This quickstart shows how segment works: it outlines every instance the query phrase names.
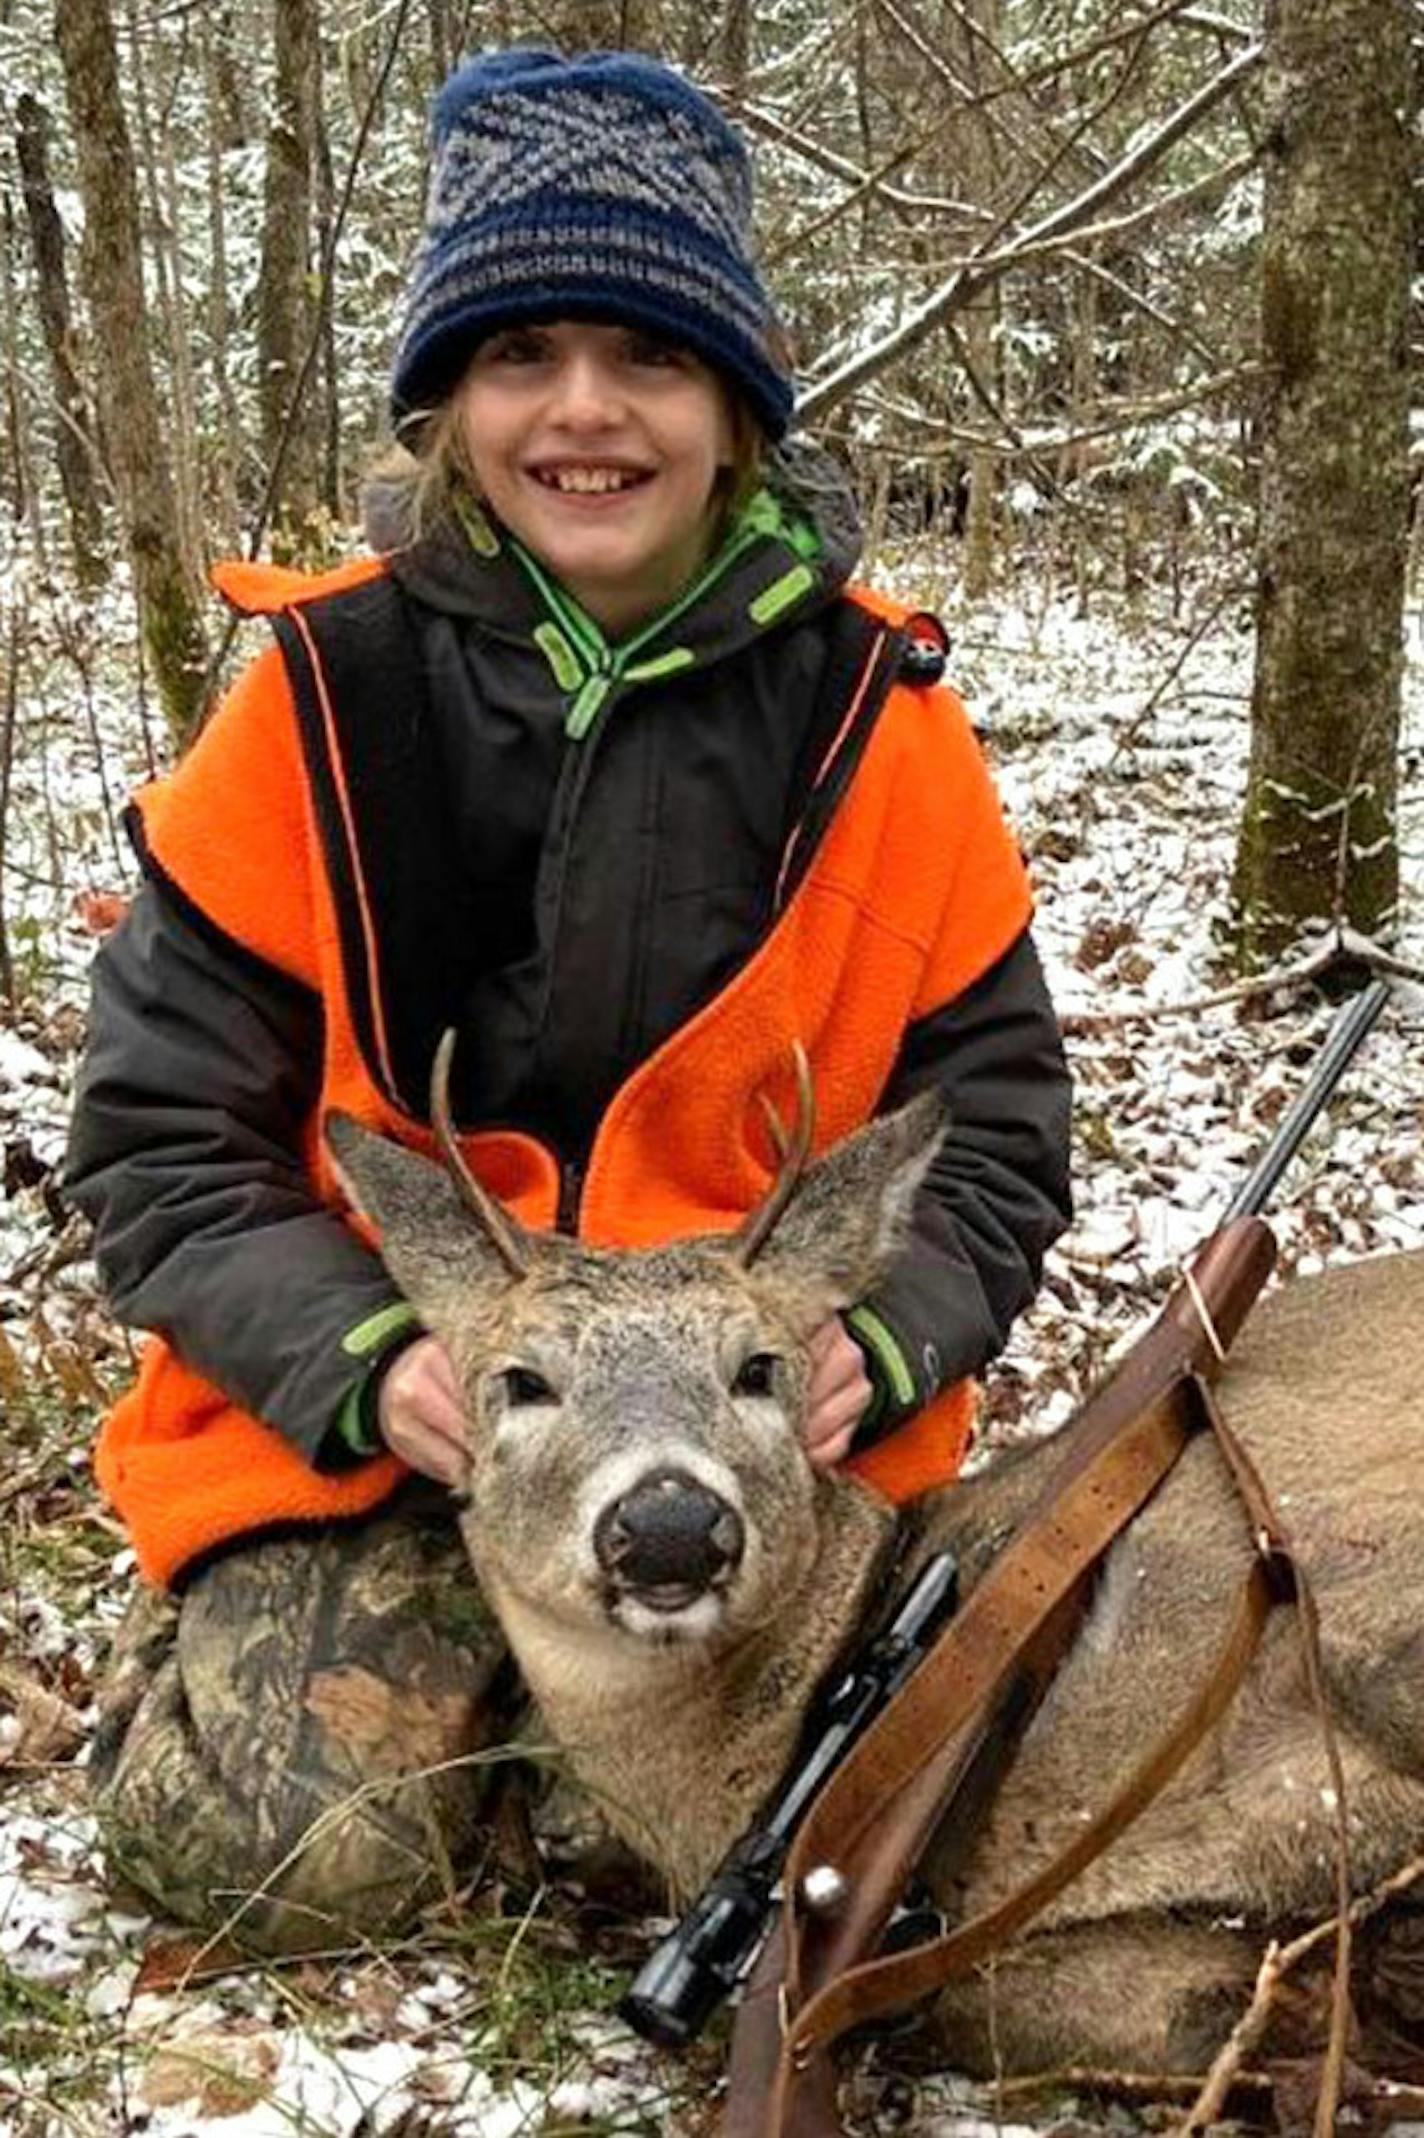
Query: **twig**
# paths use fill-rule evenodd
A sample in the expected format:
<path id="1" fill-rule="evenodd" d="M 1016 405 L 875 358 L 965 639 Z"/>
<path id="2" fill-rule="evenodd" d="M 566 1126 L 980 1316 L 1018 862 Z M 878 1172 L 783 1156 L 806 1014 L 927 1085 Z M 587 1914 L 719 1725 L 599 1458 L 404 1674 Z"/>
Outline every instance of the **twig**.
<path id="1" fill-rule="evenodd" d="M 1262 1958 L 1250 2002 L 1216 2058 L 1205 2083 L 1185 2120 L 1171 2138 L 1201 2138 L 1208 2126 L 1218 2118 L 1232 2084 L 1248 2053 L 1255 2048 L 1263 2035 L 1274 2004 L 1277 1987 L 1284 1971 L 1281 1946 L 1273 1939 Z"/>
<path id="2" fill-rule="evenodd" d="M 366 144 L 399 50 L 412 0 L 400 0 L 388 44 L 359 125 L 319 273 L 319 290 L 316 320 L 288 405 L 263 495 L 248 537 L 248 556 L 256 557 L 277 497 L 284 465 L 300 411 L 323 344 L 326 310 L 329 304 L 337 256 Z"/>
<path id="3" fill-rule="evenodd" d="M 247 537 L 247 556 L 257 557 L 276 501 L 291 440 L 323 343 L 337 256 L 366 144 L 399 51 L 412 0 L 399 0 L 394 25 L 359 125 L 319 271 L 319 292 L 316 319 L 287 407 L 263 494 Z M 204 676 L 199 699 L 200 708 L 208 707 L 239 628 L 240 618 L 231 616 Z"/>
<path id="4" fill-rule="evenodd" d="M 1201 2073 L 1144 2073 L 1111 2071 L 1078 2066 L 1067 2067 L 999 2080 L 996 2091 L 1005 2100 L 1030 2097 L 1040 2093 L 1075 2092 L 1096 2094 L 1145 2103 L 1177 2100 L 1195 2102 L 1206 2080 Z M 1269 2094 L 1273 2083 L 1267 2073 L 1243 2069 L 1236 2074 L 1232 2084 L 1243 2089 Z"/>
<path id="5" fill-rule="evenodd" d="M 1244 581 L 1230 581 L 1195 624 L 1162 677 L 1139 709 L 1116 739 L 1104 770 L 1105 774 L 1110 774 L 1125 751 L 1131 748 L 1161 701 L 1178 678 L 1201 640 L 1214 626 L 1225 609 L 1246 590 Z"/>
<path id="6" fill-rule="evenodd" d="M 34 1463 L 14 1477 L 0 1483 L 0 1510 L 6 1508 L 14 1501 L 23 1497 L 33 1489 L 58 1481 L 58 1471 L 65 1459 L 49 1455 Z M 4 1682 L 4 1664 L 0 1662 L 0 1687 Z"/>
<path id="7" fill-rule="evenodd" d="M 1202 996 L 1176 1002 L 1130 1006 L 1119 1010 L 1065 1014 L 1061 1021 L 1066 1033 L 1079 1036 L 1164 1017 L 1190 1015 L 1282 990 L 1297 989 L 1312 983 L 1343 961 L 1358 961 L 1380 975 L 1424 984 L 1424 968 L 1406 962 L 1375 946 L 1370 940 L 1343 929 L 1301 960 Z"/>
<path id="8" fill-rule="evenodd" d="M 1017 206 L 992 229 L 976 257 L 957 268 L 945 283 L 889 332 L 855 354 L 801 397 L 799 411 L 802 420 L 820 419 L 872 375 L 915 347 L 974 296 L 980 279 L 1069 236 L 1079 244 L 1092 218 L 1156 165 L 1262 58 L 1262 47 L 1254 44 L 1224 67 L 1143 141 L 1133 148 L 1106 175 L 1005 246 L 991 267 L 988 260 L 1016 217 Z M 1155 213 L 1161 204 L 1149 204 L 1148 213 Z"/>
<path id="9" fill-rule="evenodd" d="M 1340 1917 L 1332 1917 L 1284 1945 L 1272 1940 L 1263 1957 L 1250 2003 L 1216 2058 L 1206 2082 L 1185 2121 L 1172 2134 L 1172 2138 L 1201 2138 L 1208 2125 L 1219 2118 L 1222 2106 L 1241 2069 L 1243 2059 L 1263 2035 L 1280 1982 L 1315 1949 L 1339 1934 Z M 1424 1854 L 1411 1859 L 1348 1909 L 1345 1919 L 1354 1928 L 1396 1896 L 1424 1880 Z"/>
<path id="10" fill-rule="evenodd" d="M 76 1215 L 71 1218 L 56 1240 L 43 1240 L 25 1254 L 0 1280 L 0 1290 L 17 1289 L 32 1277 L 50 1278 L 74 1263 L 84 1260 L 90 1251 L 90 1238 L 88 1224 Z"/>

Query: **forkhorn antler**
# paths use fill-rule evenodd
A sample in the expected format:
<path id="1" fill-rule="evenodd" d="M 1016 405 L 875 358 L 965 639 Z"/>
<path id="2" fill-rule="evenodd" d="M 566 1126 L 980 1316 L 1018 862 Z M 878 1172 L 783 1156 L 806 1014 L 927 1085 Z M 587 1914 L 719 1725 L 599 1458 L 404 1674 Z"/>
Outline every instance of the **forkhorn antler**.
<path id="1" fill-rule="evenodd" d="M 444 1032 L 433 1061 L 430 1092 L 431 1117 L 441 1155 L 458 1185 L 468 1210 L 481 1226 L 510 1272 L 519 1278 L 528 1274 L 531 1263 L 521 1230 L 499 1202 L 476 1178 L 459 1146 L 452 1118 L 449 1092 L 450 1072 L 457 1035 L 452 1027 Z"/>
<path id="2" fill-rule="evenodd" d="M 769 1132 L 780 1166 L 770 1192 L 745 1220 L 737 1236 L 737 1258 L 747 1268 L 762 1251 L 796 1191 L 812 1147 L 815 1123 L 815 1100 L 809 1061 L 805 1047 L 798 1039 L 793 1048 L 797 1088 L 797 1112 L 792 1128 L 788 1134 L 770 1098 L 762 1097 Z"/>

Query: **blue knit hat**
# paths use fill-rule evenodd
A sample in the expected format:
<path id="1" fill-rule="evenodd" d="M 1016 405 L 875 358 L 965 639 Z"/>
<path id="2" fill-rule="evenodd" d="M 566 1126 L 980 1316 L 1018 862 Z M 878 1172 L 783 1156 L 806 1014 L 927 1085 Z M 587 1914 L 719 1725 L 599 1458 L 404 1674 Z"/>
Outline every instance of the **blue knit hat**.
<path id="1" fill-rule="evenodd" d="M 568 61 L 547 50 L 519 48 L 470 59 L 448 79 L 433 103 L 433 169 L 425 232 L 413 268 L 391 385 L 396 420 L 439 403 L 457 384 L 479 339 L 503 326 L 534 319 L 608 318 L 639 324 L 692 348 L 739 388 L 771 438 L 779 438 L 789 425 L 794 395 L 774 311 L 751 253 L 752 180 L 746 149 L 714 105 L 683 76 L 652 59 L 625 53 L 590 53 Z"/>

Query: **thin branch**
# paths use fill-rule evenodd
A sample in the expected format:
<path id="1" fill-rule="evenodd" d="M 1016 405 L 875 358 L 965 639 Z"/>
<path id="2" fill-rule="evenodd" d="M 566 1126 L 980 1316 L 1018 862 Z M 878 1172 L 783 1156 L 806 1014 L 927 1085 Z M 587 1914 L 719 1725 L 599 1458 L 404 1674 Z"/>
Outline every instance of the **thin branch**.
<path id="1" fill-rule="evenodd" d="M 264 492 L 248 538 L 248 557 L 257 557 L 278 494 L 282 472 L 295 433 L 296 425 L 324 341 L 326 312 L 334 277 L 336 260 L 365 147 L 399 51 L 412 0 L 399 0 L 394 24 L 353 145 L 344 182 L 320 265 L 317 303 L 313 327 L 291 395 Z"/>
<path id="2" fill-rule="evenodd" d="M 949 279 L 895 328 L 858 353 L 801 398 L 799 413 L 804 422 L 824 415 L 875 372 L 909 352 L 974 295 L 988 273 L 998 271 L 1071 234 L 1080 243 L 1094 215 L 1138 181 L 1260 62 L 1263 47 L 1255 44 L 1223 67 L 1214 77 L 1099 181 L 1047 216 L 993 258 L 994 242 L 999 233 L 991 233 L 977 258 L 957 268 Z"/>
<path id="3" fill-rule="evenodd" d="M 904 143 L 837 201 L 790 233 L 785 240 L 763 252 L 763 265 L 769 269 L 798 252 L 807 241 L 845 218 L 864 202 L 868 195 L 885 192 L 884 180 L 895 170 L 921 153 L 941 136 L 944 119 L 937 117 L 933 127 Z M 982 216 L 987 212 L 973 208 L 969 203 L 939 203 L 942 211 L 954 206 L 965 218 Z"/>
<path id="4" fill-rule="evenodd" d="M 1204 2074 L 1118 2072 L 1071 2065 L 1062 2068 L 998 2079 L 995 2083 L 995 2093 L 1005 2101 L 1032 2097 L 1041 2094 L 1089 2093 L 1146 2104 L 1179 2100 L 1189 2103 L 1196 2099 L 1206 2079 Z M 1232 2083 L 1242 2089 L 1269 2096 L 1274 2084 L 1267 2073 L 1242 2069 Z"/>
<path id="5" fill-rule="evenodd" d="M 1245 45 L 1251 43 L 1254 33 L 1250 28 L 1213 13 L 1203 8 L 1193 6 L 1184 10 L 1181 19 L 1184 25 Z"/>
<path id="6" fill-rule="evenodd" d="M 1170 20 L 1196 25 L 1193 21 L 1193 12 L 1180 0 L 1165 0 L 1165 4 L 1145 14 L 1131 16 L 1119 26 L 1105 31 L 1058 59 L 1045 61 L 1017 76 L 1015 85 L 1026 92 L 1046 81 L 1051 81 L 1118 44 Z M 1007 94 L 1008 84 L 989 95 Z M 1242 32 L 1243 41 L 1250 42 L 1251 32 Z"/>
<path id="7" fill-rule="evenodd" d="M 1260 376 L 1261 366 L 1253 360 L 1174 393 L 1166 393 L 1115 407 L 1100 420 L 1071 430 L 1039 430 L 1009 425 L 999 433 L 986 433 L 938 418 L 877 392 L 870 403 L 907 422 L 938 432 L 958 450 L 990 449 L 1005 456 L 1047 456 L 1091 441 L 1120 435 L 1165 416 L 1231 392 Z M 971 376 L 970 383 L 982 403 L 986 396 Z M 903 445 L 892 449 L 903 454 Z"/>
<path id="8" fill-rule="evenodd" d="M 314 325 L 287 409 L 265 488 L 247 538 L 247 556 L 257 557 L 277 497 L 283 468 L 310 381 L 323 345 L 326 311 L 338 251 L 368 137 L 399 51 L 412 0 L 398 0 L 395 19 L 378 74 L 362 115 L 320 269 L 319 295 Z M 200 708 L 208 706 L 240 625 L 240 618 L 231 617 L 205 673 L 199 699 Z"/>
<path id="9" fill-rule="evenodd" d="M 1077 1037 L 1163 1017 L 1191 1015 L 1276 992 L 1304 987 L 1347 960 L 1366 965 L 1378 975 L 1424 984 L 1424 968 L 1398 959 L 1349 930 L 1341 930 L 1297 962 L 1197 998 L 1162 1004 L 1145 1004 L 1097 1013 L 1067 1013 L 1061 1020 L 1065 1031 Z"/>
<path id="10" fill-rule="evenodd" d="M 1263 1957 L 1250 2003 L 1214 2062 L 1206 2083 L 1184 2122 L 1174 2132 L 1171 2138 L 1201 2138 L 1211 2123 L 1219 2120 L 1226 2097 L 1243 2063 L 1265 2033 L 1280 1983 L 1309 1953 L 1338 1934 L 1341 1919 L 1333 1917 L 1283 1946 L 1273 1940 Z M 1424 1856 L 1417 1856 L 1349 1908 L 1346 1920 L 1354 1928 L 1402 1893 L 1424 1880 Z"/>
<path id="11" fill-rule="evenodd" d="M 1060 161 L 1065 148 L 1083 149 L 1082 126 L 1075 127 L 1068 139 L 1048 120 L 1030 98 L 1025 100 L 1051 142 L 1051 153 L 1045 157 L 1028 149 L 1020 130 L 1016 133 L 1010 121 L 991 106 L 1000 92 L 978 92 L 962 78 L 918 26 L 902 13 L 893 0 L 875 0 L 875 5 L 957 100 L 956 118 L 964 118 L 970 111 L 978 112 L 1002 138 L 1008 139 L 1021 159 L 1027 153 L 1035 165 L 1039 179 L 1047 177 L 1050 166 Z M 1101 169 L 1104 158 L 1089 152 L 1083 159 L 1096 169 Z M 1010 64 L 1000 56 L 1004 68 Z"/>
<path id="12" fill-rule="evenodd" d="M 1196 204 L 1219 189 L 1227 189 L 1254 168 L 1259 159 L 1255 151 L 1246 152 L 1189 183 L 1120 216 L 1072 228 L 1061 234 L 1033 235 L 1006 251 L 1001 262 L 987 255 L 969 264 L 980 266 L 1020 266 L 1028 260 L 1067 250 L 1069 243 L 1076 245 L 1115 242 L 1185 207 Z"/>
<path id="13" fill-rule="evenodd" d="M 1214 365 L 1220 362 L 1220 355 L 1190 323 L 1178 319 L 1094 256 L 1091 250 L 1079 250 L 1075 247 L 1064 247 L 1063 256 L 1067 262 L 1110 288 L 1128 304 L 1158 325 L 1205 361 Z"/>
<path id="14" fill-rule="evenodd" d="M 873 190 L 876 196 L 895 208 L 917 213 L 955 214 L 968 219 L 990 221 L 988 213 L 971 204 L 942 196 L 917 194 L 879 182 L 859 165 L 810 137 L 767 110 L 750 104 L 742 106 L 738 116 L 748 127 L 777 142 L 822 169 L 860 189 Z"/>

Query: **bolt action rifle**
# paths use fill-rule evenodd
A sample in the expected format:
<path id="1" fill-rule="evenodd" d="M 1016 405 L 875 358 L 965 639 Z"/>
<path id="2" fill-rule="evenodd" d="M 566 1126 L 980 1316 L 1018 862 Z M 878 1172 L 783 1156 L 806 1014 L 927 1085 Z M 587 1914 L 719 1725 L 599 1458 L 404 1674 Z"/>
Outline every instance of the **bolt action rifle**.
<path id="1" fill-rule="evenodd" d="M 698 2036 L 714 2009 L 749 1976 L 781 1904 L 783 1873 L 803 1825 L 857 1746 L 927 1661 L 957 1606 L 956 1570 L 951 1554 L 929 1560 L 891 1624 L 816 1701 L 792 1767 L 761 1820 L 735 1843 L 705 1890 L 645 1963 L 618 2007 L 637 2032 L 664 2046 L 682 2047 Z M 1268 1275 L 1275 1245 L 1261 1217 L 1282 1175 L 1389 999 L 1389 984 L 1375 980 L 1339 1011 L 1310 1080 L 1285 1113 L 1228 1211 L 1152 1324 L 1080 1413 L 1074 1475 L 1131 1419 L 1161 1401 L 1184 1375 L 1211 1377 Z M 1012 1674 L 968 1754 L 960 1759 L 949 1787 L 957 1813 L 987 1790 L 1030 1717 L 1078 1614 L 1060 1614 L 1052 1662 L 1032 1675 Z M 840 1914 L 847 1897 L 845 1878 L 830 1863 L 816 1863 L 803 1875 L 797 1897 L 801 1908 L 828 1921 Z M 891 1920 L 886 1947 L 902 1942 Z M 1083 1583 L 1079 1609 L 1091 1590 Z"/>

